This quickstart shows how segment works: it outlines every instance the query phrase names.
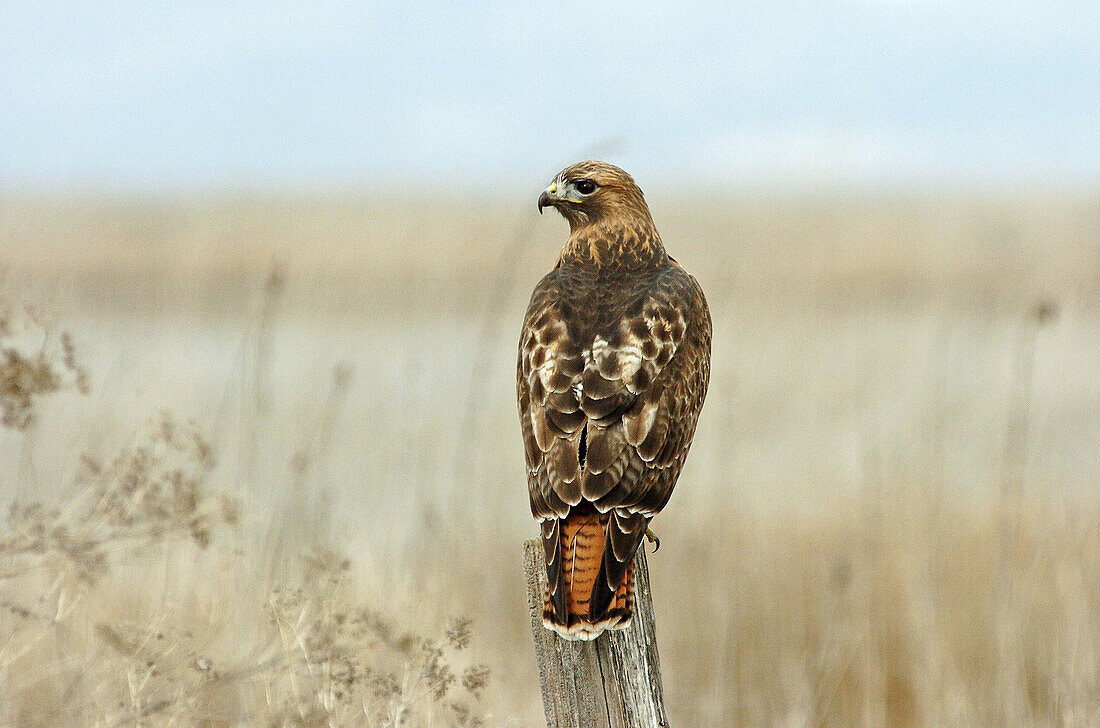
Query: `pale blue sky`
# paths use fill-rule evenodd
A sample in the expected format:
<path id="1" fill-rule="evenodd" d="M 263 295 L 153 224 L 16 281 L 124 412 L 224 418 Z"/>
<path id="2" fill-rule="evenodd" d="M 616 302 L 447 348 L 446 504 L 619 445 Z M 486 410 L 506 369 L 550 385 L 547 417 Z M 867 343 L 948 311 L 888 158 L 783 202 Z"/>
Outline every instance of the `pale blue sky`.
<path id="1" fill-rule="evenodd" d="M 1100 181 L 1100 4 L 1093 0 L 1062 2 L 999 2 L 858 0 L 707 2 L 485 2 L 421 4 L 346 2 L 54 0 L 5 4 L 0 17 L 0 186 L 125 188 L 338 185 L 394 180 L 506 187 L 548 177 L 566 163 L 593 150 L 645 177 L 707 183 L 927 180 Z"/>

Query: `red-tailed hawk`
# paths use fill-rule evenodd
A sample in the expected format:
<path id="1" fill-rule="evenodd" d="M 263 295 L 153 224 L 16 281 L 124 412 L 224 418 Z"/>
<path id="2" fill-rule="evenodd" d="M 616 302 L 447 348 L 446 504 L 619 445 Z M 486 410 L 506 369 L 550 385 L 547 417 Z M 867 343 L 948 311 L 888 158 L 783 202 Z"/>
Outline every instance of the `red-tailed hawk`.
<path id="1" fill-rule="evenodd" d="M 607 163 L 587 161 L 563 169 L 538 199 L 539 210 L 552 205 L 569 221 L 571 232 L 554 269 L 536 285 L 525 318 L 519 348 L 517 387 L 532 512 L 541 523 L 549 585 L 544 608 L 544 625 L 567 639 L 593 639 L 605 630 L 629 626 L 633 604 L 633 559 L 652 518 L 668 502 L 690 446 L 709 381 L 712 319 L 698 282 L 667 254 L 640 189 L 626 172 Z"/>

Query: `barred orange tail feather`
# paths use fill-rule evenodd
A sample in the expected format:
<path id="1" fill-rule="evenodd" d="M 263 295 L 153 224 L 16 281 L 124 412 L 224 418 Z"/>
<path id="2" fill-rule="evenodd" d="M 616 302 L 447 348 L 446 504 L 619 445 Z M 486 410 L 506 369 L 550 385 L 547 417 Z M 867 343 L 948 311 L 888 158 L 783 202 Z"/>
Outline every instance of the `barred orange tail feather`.
<path id="1" fill-rule="evenodd" d="M 553 530 L 553 535 L 557 537 L 558 561 L 549 571 L 551 578 L 545 599 L 543 617 L 544 625 L 568 640 L 593 640 L 607 629 L 622 629 L 630 625 L 634 602 L 634 575 L 632 558 L 619 585 L 607 601 L 606 607 L 602 609 L 593 604 L 593 595 L 599 581 L 605 578 L 602 567 L 605 556 L 607 517 L 590 508 L 574 510 L 566 519 L 558 521 L 558 528 Z M 558 589 L 564 590 L 563 594 L 556 593 Z M 552 579 L 557 575 L 557 585 Z"/>

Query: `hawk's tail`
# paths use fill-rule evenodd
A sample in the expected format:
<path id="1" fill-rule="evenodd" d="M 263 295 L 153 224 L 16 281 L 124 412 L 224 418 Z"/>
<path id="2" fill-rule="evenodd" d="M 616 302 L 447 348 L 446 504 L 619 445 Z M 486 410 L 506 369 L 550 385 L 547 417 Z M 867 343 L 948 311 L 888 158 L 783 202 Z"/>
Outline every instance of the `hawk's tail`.
<path id="1" fill-rule="evenodd" d="M 564 519 L 544 522 L 543 531 L 549 581 L 543 612 L 543 624 L 567 640 L 593 640 L 607 629 L 621 629 L 630 626 L 634 603 L 634 568 L 632 551 L 627 563 L 612 569 L 611 579 L 621 574 L 621 580 L 612 592 L 604 565 L 607 538 L 608 516 L 599 514 L 594 508 L 576 508 Z"/>

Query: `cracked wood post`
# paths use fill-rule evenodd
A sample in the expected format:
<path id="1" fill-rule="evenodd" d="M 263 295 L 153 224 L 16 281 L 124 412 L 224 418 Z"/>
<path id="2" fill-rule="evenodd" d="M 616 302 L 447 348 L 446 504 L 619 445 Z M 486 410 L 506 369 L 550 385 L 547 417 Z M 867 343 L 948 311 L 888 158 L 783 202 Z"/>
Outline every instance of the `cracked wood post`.
<path id="1" fill-rule="evenodd" d="M 529 609 L 539 668 L 541 689 L 548 728 L 668 728 L 669 724 L 664 704 L 654 620 L 644 548 L 639 548 L 635 562 L 635 609 L 631 626 L 624 630 L 607 631 L 594 641 L 567 641 L 542 625 L 542 609 L 547 580 L 542 543 L 535 538 L 526 542 L 524 563 Z"/>

